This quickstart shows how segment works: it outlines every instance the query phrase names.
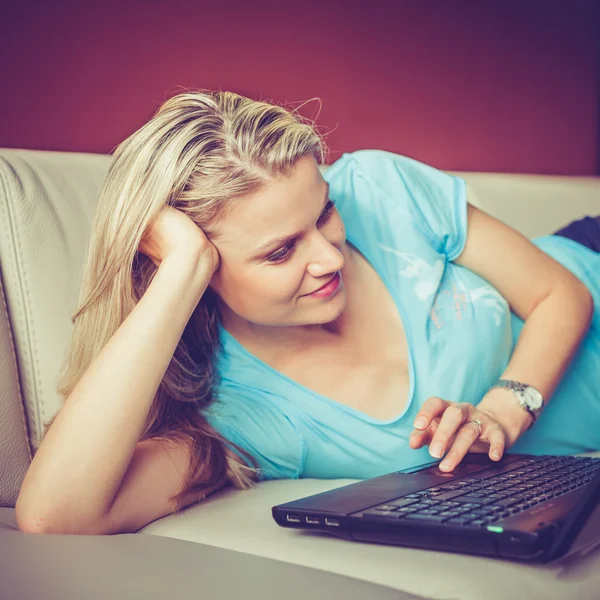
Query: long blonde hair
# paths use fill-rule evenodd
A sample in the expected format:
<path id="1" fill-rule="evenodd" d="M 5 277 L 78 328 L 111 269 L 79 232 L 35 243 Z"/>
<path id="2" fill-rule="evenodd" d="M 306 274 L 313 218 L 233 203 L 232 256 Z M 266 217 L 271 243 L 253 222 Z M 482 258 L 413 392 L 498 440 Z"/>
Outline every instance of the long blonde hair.
<path id="1" fill-rule="evenodd" d="M 253 193 L 277 176 L 285 175 L 296 160 L 305 155 L 313 155 L 319 165 L 324 163 L 326 150 L 323 140 L 313 123 L 293 110 L 226 91 L 188 90 L 165 101 L 150 120 L 117 146 L 96 207 L 78 306 L 73 316 L 74 330 L 57 388 L 58 393 L 66 400 L 91 363 L 142 297 L 158 270 L 152 260 L 137 250 L 142 237 L 165 206 L 170 204 L 187 215 L 202 229 L 220 217 L 236 198 Z M 257 477 L 257 464 L 250 455 L 224 438 L 210 426 L 201 411 L 213 401 L 216 379 L 213 358 L 218 347 L 219 314 L 214 293 L 209 289 L 198 304 L 186 326 L 149 411 L 140 441 L 150 438 L 182 441 L 190 447 L 192 459 L 182 490 L 172 498 L 180 512 L 184 496 L 197 492 L 201 498 L 208 491 L 229 484 L 239 488 L 248 488 Z M 237 448 L 248 464 L 244 464 L 227 445 Z"/>

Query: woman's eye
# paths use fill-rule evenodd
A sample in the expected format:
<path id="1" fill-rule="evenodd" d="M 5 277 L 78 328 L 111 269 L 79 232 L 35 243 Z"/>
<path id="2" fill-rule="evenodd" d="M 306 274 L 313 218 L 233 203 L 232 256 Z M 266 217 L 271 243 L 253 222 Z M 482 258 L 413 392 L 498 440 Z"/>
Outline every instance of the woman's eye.
<path id="1" fill-rule="evenodd" d="M 277 263 L 283 262 L 291 257 L 295 248 L 295 243 L 290 243 L 268 257 L 267 258 L 268 262 Z"/>
<path id="2" fill-rule="evenodd" d="M 317 222 L 318 225 L 322 225 L 327 222 L 330 216 L 335 205 L 335 200 L 329 199 L 325 206 L 325 207 L 319 218 Z"/>
<path id="3" fill-rule="evenodd" d="M 291 242 L 279 250 L 268 256 L 266 260 L 271 263 L 282 263 L 289 259 L 293 254 L 295 250 L 296 242 Z M 326 223 L 330 217 L 336 201 L 329 199 L 317 221 L 317 225 L 320 226 Z"/>

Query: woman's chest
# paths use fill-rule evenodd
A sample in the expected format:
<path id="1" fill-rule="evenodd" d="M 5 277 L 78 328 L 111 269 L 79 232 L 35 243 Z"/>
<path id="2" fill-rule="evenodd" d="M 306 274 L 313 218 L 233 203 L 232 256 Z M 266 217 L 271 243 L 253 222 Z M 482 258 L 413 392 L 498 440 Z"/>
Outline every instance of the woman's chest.
<path id="1" fill-rule="evenodd" d="M 392 420 L 402 413 L 409 397 L 410 381 L 407 365 L 403 360 L 381 360 L 376 363 L 344 364 L 330 365 L 325 367 L 317 366 L 307 370 L 304 377 L 300 376 L 295 377 L 304 386 L 329 399 L 354 409 L 372 418 L 384 421 Z"/>
<path id="2" fill-rule="evenodd" d="M 411 385 L 409 371 L 409 350 L 402 322 L 394 302 L 389 298 L 362 320 L 344 340 L 318 348 L 314 348 L 305 356 L 295 356 L 280 365 L 279 370 L 291 379 L 324 397 L 357 410 L 370 417 L 381 420 L 391 420 L 401 414 L 408 401 Z"/>

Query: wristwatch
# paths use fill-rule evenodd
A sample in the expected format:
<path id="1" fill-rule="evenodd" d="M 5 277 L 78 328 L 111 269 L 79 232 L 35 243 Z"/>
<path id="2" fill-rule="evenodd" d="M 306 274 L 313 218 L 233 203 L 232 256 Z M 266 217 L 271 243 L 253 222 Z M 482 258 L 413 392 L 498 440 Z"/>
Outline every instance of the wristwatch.
<path id="1" fill-rule="evenodd" d="M 539 416 L 544 405 L 544 400 L 542 394 L 535 387 L 519 382 L 511 380 L 500 379 L 490 387 L 490 390 L 497 387 L 509 389 L 513 391 L 521 407 L 525 410 L 532 416 L 533 421 L 530 426 L 531 427 Z"/>

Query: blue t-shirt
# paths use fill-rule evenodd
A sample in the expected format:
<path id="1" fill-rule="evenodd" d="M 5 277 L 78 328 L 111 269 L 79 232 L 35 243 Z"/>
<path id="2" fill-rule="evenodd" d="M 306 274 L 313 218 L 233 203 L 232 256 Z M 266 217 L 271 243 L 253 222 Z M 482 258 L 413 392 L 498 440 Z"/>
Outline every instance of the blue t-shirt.
<path id="1" fill-rule="evenodd" d="M 226 438 L 238 444 L 258 460 L 262 479 L 310 477 L 323 478 L 368 478 L 431 461 L 428 448 L 410 449 L 408 441 L 415 415 L 429 396 L 477 404 L 506 368 L 524 322 L 515 315 L 498 290 L 474 272 L 453 262 L 463 251 L 467 233 L 467 206 L 464 180 L 406 157 L 379 150 L 361 150 L 341 156 L 324 174 L 347 231 L 347 239 L 367 259 L 386 285 L 402 318 L 409 351 L 409 391 L 406 405 L 394 419 L 380 420 L 314 392 L 283 375 L 248 352 L 234 337 L 221 327 L 221 348 L 216 363 L 221 378 L 216 401 L 208 408 L 207 419 Z M 519 439 L 510 452 L 570 454 L 600 448 L 600 283 L 600 255 L 570 239 L 546 235 L 533 242 L 576 274 L 592 291 L 596 305 L 593 323 L 570 367 L 535 426 Z"/>

